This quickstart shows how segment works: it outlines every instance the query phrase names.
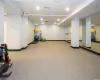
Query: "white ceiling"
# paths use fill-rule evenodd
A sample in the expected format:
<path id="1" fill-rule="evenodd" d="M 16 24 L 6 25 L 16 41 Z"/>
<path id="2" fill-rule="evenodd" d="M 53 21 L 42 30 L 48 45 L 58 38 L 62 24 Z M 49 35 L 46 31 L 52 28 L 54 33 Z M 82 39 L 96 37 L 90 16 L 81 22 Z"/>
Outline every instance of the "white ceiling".
<path id="1" fill-rule="evenodd" d="M 64 18 L 67 19 L 60 25 L 67 25 L 71 24 L 71 22 L 72 18 L 77 17 L 81 18 L 79 19 L 87 18 L 85 17 L 90 16 L 92 21 L 92 24 L 97 25 L 95 24 L 100 24 L 100 0 L 95 0 L 94 2 L 90 3 L 91 4 L 82 9 L 77 13 L 73 15 L 68 18 Z"/>
<path id="2" fill-rule="evenodd" d="M 59 21 L 57 21 L 58 17 L 61 19 L 65 18 L 63 17 L 61 17 L 57 16 L 59 17 L 56 16 L 29 16 L 29 20 L 30 18 L 33 22 L 33 23 L 37 24 L 41 24 L 43 22 L 46 24 L 54 24 L 54 23 Z M 42 17 L 43 19 L 43 21 L 41 23 L 40 18 Z M 47 21 L 48 21 L 48 22 L 47 23 Z"/>
<path id="3" fill-rule="evenodd" d="M 48 24 L 54 24 L 52 23 L 57 22 L 57 18 L 63 19 L 64 18 L 68 15 L 70 14 L 83 4 L 85 1 L 88 1 L 86 0 L 11 0 L 11 1 L 19 6 L 24 12 L 28 14 L 33 14 L 28 17 L 35 23 L 40 23 L 41 25 L 40 18 L 41 17 L 43 17 L 44 21 L 49 21 Z M 36 9 L 36 5 L 40 6 L 40 10 L 38 12 Z M 68 12 L 65 11 L 66 7 L 69 7 L 70 9 L 70 11 Z M 8 8 L 8 9 L 5 10 L 8 12 L 13 12 L 13 10 L 12 10 Z M 54 16 L 45 16 L 47 17 L 40 16 L 42 15 L 56 15 Z M 41 14 L 37 16 L 36 15 L 32 15 L 34 14 Z M 43 7 L 49 7 L 49 9 L 45 8 Z M 61 16 L 61 15 L 65 15 L 66 16 Z M 59 16 L 56 16 L 57 15 Z"/>
<path id="4" fill-rule="evenodd" d="M 96 13 L 92 15 L 91 14 L 92 24 L 96 25 L 100 25 L 100 11 Z"/>
<path id="5" fill-rule="evenodd" d="M 10 0 L 2 0 L 3 3 L 4 1 L 4 12 L 10 14 L 21 14 L 22 11 L 21 10 L 17 4 L 15 4 Z"/>
<path id="6" fill-rule="evenodd" d="M 78 17 L 81 17 L 93 14 L 93 12 L 97 11 L 99 11 L 100 9 L 95 8 L 93 7 L 97 5 L 100 6 L 97 4 L 100 4 L 100 0 L 95 0 L 96 3 L 93 3 L 91 8 L 91 6 L 88 8 L 86 3 L 92 2 L 94 0 L 3 0 L 8 4 L 5 4 L 5 12 L 8 13 L 13 13 L 11 14 L 15 13 L 13 14 L 17 13 L 16 14 L 21 13 L 20 9 L 21 10 L 28 14 L 29 19 L 33 21 L 34 24 L 41 24 L 40 18 L 42 17 L 44 22 L 45 24 L 52 24 L 56 22 L 58 23 L 60 22 L 57 22 L 57 19 L 60 18 L 62 23 L 62 21 L 64 21 L 63 23 L 65 26 L 67 22 L 66 21 L 68 17 L 69 19 L 71 14 L 72 16 L 70 17 L 74 16 L 72 14 L 78 9 L 80 9 L 79 14 L 75 14 L 78 15 L 80 16 Z M 40 10 L 38 12 L 36 9 L 36 5 L 40 6 Z M 70 11 L 66 12 L 66 7 L 69 7 L 70 9 Z M 12 6 L 14 5 L 18 6 L 16 7 Z M 50 7 L 48 8 L 43 8 L 45 7 Z M 18 8 L 20 8 L 19 12 L 18 9 Z M 89 10 L 92 11 L 92 12 L 89 12 Z M 47 22 L 44 21 L 49 21 Z M 10 3 L 10 7 L 9 5 Z M 89 5 L 91 5 L 90 3 Z"/>

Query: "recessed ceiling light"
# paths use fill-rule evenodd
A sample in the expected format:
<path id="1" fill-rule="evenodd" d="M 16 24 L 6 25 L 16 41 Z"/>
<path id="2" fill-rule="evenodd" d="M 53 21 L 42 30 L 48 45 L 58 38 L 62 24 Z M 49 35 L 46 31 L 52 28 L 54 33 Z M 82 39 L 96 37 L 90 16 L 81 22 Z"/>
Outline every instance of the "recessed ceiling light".
<path id="1" fill-rule="evenodd" d="M 42 21 L 43 21 L 43 18 L 39 19 Z"/>
<path id="2" fill-rule="evenodd" d="M 4 16 L 8 15 L 6 14 L 8 13 L 4 12 Z"/>
<path id="3" fill-rule="evenodd" d="M 44 21 L 47 23 L 48 23 L 48 21 Z"/>
<path id="4" fill-rule="evenodd" d="M 38 10 L 39 12 L 40 8 L 39 6 L 38 6 L 36 6 L 36 10 Z"/>
<path id="5" fill-rule="evenodd" d="M 46 9 L 50 9 L 51 8 L 47 6 L 43 7 Z"/>
<path id="6" fill-rule="evenodd" d="M 44 22 L 41 23 L 44 24 Z"/>
<path id="7" fill-rule="evenodd" d="M 58 23 L 55 22 L 54 24 L 56 25 Z"/>
<path id="8" fill-rule="evenodd" d="M 55 13 L 50 13 L 52 15 Z"/>
<path id="9" fill-rule="evenodd" d="M 66 10 L 67 11 L 69 11 L 71 9 L 67 7 Z"/>
<path id="10" fill-rule="evenodd" d="M 60 21 L 59 17 L 57 20 L 58 21 Z"/>

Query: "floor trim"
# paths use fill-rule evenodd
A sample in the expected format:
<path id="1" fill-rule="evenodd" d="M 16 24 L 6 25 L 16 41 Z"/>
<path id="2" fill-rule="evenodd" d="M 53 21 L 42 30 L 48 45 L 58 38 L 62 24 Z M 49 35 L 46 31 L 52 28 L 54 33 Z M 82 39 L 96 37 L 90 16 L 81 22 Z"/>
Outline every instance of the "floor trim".
<path id="1" fill-rule="evenodd" d="M 25 47 L 23 47 L 20 49 L 8 49 L 8 51 L 21 51 L 27 48 L 29 48 L 27 47 L 32 44 L 33 44 L 34 41 L 32 41 L 32 42 L 28 44 L 29 45 Z"/>
<path id="2" fill-rule="evenodd" d="M 28 46 L 32 44 L 36 44 L 40 41 L 32 41 L 32 42 L 28 44 L 29 45 L 20 49 L 8 49 L 8 51 L 21 51 L 27 48 L 28 48 Z M 48 41 L 66 41 L 64 40 L 45 40 Z"/>
<path id="3" fill-rule="evenodd" d="M 76 47 L 70 46 L 74 49 L 79 49 L 81 47 Z"/>
<path id="4" fill-rule="evenodd" d="M 66 41 L 64 40 L 45 40 L 48 41 Z"/>
<path id="5" fill-rule="evenodd" d="M 71 43 L 70 40 L 65 40 L 65 42 Z"/>
<path id="6" fill-rule="evenodd" d="M 84 49 L 95 54 L 100 56 L 100 53 L 93 50 L 91 50 L 87 48 L 80 46 L 80 48 Z"/>
<path id="7" fill-rule="evenodd" d="M 30 44 L 36 44 L 40 41 L 34 41 Z"/>
<path id="8" fill-rule="evenodd" d="M 100 43 L 100 41 L 94 41 L 92 42 L 99 43 Z"/>
<path id="9" fill-rule="evenodd" d="M 81 46 L 77 47 L 74 47 L 70 46 L 74 49 L 77 49 L 81 48 L 93 53 L 100 56 L 100 53 L 97 52 L 89 49 Z M 29 42 L 28 46 L 22 48 L 20 49 L 8 49 L 8 51 L 21 51 L 27 48 L 28 48 L 29 45 L 34 44 L 38 43 L 36 42 L 38 41 L 34 41 L 30 43 Z M 64 41 L 68 43 L 72 43 L 68 41 L 71 41 L 69 40 L 65 41 L 67 40 L 46 40 L 49 41 Z M 91 48 L 90 46 L 89 48 Z"/>
<path id="10" fill-rule="evenodd" d="M 82 47 L 83 47 L 91 49 L 91 47 L 79 46 Z"/>
<path id="11" fill-rule="evenodd" d="M 27 46 L 25 47 L 24 47 L 20 49 L 8 49 L 8 51 L 20 51 L 25 49 L 29 47 Z"/>
<path id="12" fill-rule="evenodd" d="M 92 53 L 97 55 L 100 56 L 100 53 L 97 52 L 84 47 L 80 46 L 79 47 L 81 48 Z M 70 44 L 72 42 L 66 41 L 64 41 Z"/>

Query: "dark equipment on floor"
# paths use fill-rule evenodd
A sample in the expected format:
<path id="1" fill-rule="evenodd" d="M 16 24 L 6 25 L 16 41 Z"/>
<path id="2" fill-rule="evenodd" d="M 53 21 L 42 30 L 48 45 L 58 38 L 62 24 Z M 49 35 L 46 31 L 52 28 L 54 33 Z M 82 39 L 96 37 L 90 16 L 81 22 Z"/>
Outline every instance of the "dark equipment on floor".
<path id="1" fill-rule="evenodd" d="M 12 72 L 7 70 L 9 70 L 9 64 L 5 63 L 1 63 L 3 64 L 0 64 L 0 78 L 9 77 L 10 76 Z"/>
<path id="2" fill-rule="evenodd" d="M 0 78 L 5 78 L 10 76 L 12 72 L 11 73 L 10 69 L 12 65 L 12 63 L 10 63 L 11 58 L 10 60 L 9 58 L 8 49 L 6 44 L 1 44 L 0 49 Z"/>
<path id="3" fill-rule="evenodd" d="M 8 51 L 7 44 L 1 44 L 0 49 L 0 62 L 4 62 L 9 64 L 10 68 L 12 65 L 12 63 L 10 63 L 11 59 L 9 59 L 9 55 Z"/>

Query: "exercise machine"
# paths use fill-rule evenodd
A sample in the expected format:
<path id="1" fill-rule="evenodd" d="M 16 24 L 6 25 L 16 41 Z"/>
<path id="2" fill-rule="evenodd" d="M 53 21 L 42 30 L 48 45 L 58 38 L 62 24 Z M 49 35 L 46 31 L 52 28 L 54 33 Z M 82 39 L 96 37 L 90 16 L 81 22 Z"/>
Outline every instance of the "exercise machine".
<path id="1" fill-rule="evenodd" d="M 1 44 L 0 49 L 1 54 L 0 57 L 0 62 L 4 62 L 9 64 L 10 68 L 12 66 L 11 59 L 9 59 L 9 55 L 8 51 L 7 44 Z"/>
<path id="2" fill-rule="evenodd" d="M 10 71 L 9 64 L 7 63 L 0 63 L 0 78 L 4 78 L 8 77 L 13 73 Z"/>
<path id="3" fill-rule="evenodd" d="M 10 76 L 12 72 L 11 71 L 10 69 L 12 65 L 11 60 L 12 59 L 9 59 L 8 49 L 6 44 L 1 44 L 0 49 L 0 78 L 5 78 Z"/>

